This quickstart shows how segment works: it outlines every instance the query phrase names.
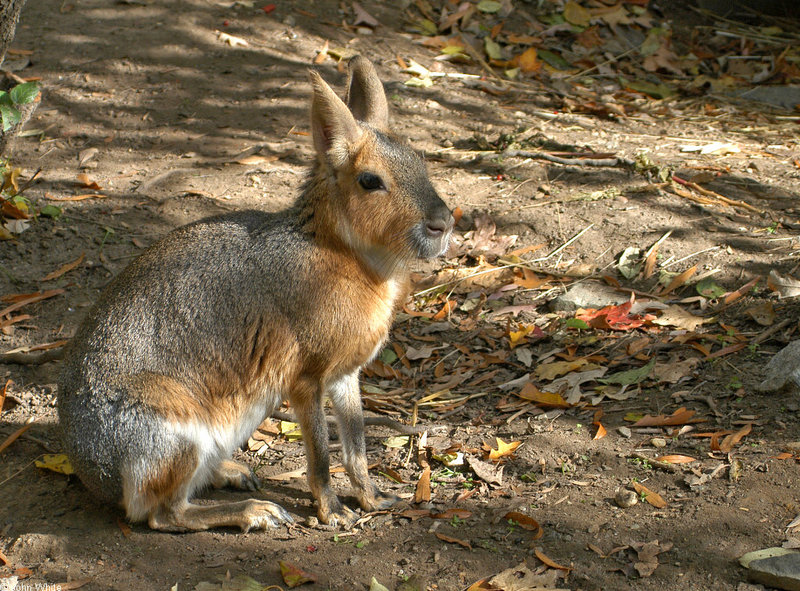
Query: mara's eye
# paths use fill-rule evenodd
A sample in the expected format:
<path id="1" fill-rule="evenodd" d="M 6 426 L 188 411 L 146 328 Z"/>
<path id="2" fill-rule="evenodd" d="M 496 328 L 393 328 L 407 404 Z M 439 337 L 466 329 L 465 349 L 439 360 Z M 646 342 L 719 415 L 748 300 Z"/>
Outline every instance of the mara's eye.
<path id="1" fill-rule="evenodd" d="M 373 191 L 385 189 L 385 185 L 380 177 L 374 174 L 367 172 L 363 172 L 358 177 L 358 182 L 363 189 L 367 191 Z"/>

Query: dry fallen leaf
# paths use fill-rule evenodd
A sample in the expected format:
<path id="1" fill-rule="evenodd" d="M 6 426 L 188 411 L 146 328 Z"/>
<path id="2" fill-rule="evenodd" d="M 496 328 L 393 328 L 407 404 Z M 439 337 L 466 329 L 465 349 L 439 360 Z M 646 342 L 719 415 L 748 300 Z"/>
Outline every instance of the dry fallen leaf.
<path id="1" fill-rule="evenodd" d="M 635 490 L 639 495 L 643 496 L 645 501 L 657 508 L 664 508 L 667 506 L 667 502 L 657 493 L 637 482 L 635 480 L 632 484 Z"/>
<path id="2" fill-rule="evenodd" d="M 674 464 L 689 463 L 694 462 L 698 460 L 689 456 L 678 454 L 673 454 L 656 457 L 656 461 Z"/>
<path id="3" fill-rule="evenodd" d="M 454 543 L 471 550 L 472 548 L 470 543 L 466 541 L 445 535 L 435 531 L 435 536 L 439 539 L 448 543 Z"/>
<path id="4" fill-rule="evenodd" d="M 216 31 L 217 37 L 221 42 L 226 43 L 233 47 L 247 47 L 249 44 L 245 39 L 228 34 L 220 31 Z"/>
<path id="5" fill-rule="evenodd" d="M 681 407 L 670 415 L 658 415 L 656 416 L 646 415 L 634 423 L 633 427 L 673 426 L 677 426 L 700 421 L 703 419 L 692 419 L 697 411 L 691 410 Z"/>
<path id="6" fill-rule="evenodd" d="M 502 519 L 511 520 L 524 529 L 534 532 L 533 537 L 534 540 L 541 538 L 544 533 L 540 524 L 533 518 L 523 513 L 513 511 L 506 513 Z"/>
<path id="7" fill-rule="evenodd" d="M 757 323 L 762 326 L 771 326 L 775 323 L 776 315 L 773 305 L 770 301 L 767 301 L 751 306 L 745 309 L 745 312 Z"/>
<path id="8" fill-rule="evenodd" d="M 88 175 L 84 173 L 77 174 L 77 184 L 81 187 L 90 189 L 96 191 L 102 190 L 102 188 L 97 182 L 90 179 Z"/>
<path id="9" fill-rule="evenodd" d="M 426 466 L 416 486 L 414 498 L 414 503 L 418 503 L 429 502 L 431 499 L 431 488 L 430 484 L 431 470 L 430 466 Z"/>
<path id="10" fill-rule="evenodd" d="M 738 431 L 732 434 L 727 435 L 719 445 L 719 452 L 728 453 L 734 449 L 732 448 L 740 442 L 742 438 L 749 434 L 752 430 L 752 423 L 748 423 Z"/>
<path id="11" fill-rule="evenodd" d="M 34 463 L 36 467 L 50 470 L 57 473 L 68 475 L 73 474 L 74 470 L 66 454 L 44 454 L 40 460 L 36 460 Z"/>
<path id="12" fill-rule="evenodd" d="M 488 444 L 484 443 L 484 450 L 488 451 L 488 458 L 491 460 L 498 460 L 506 456 L 512 455 L 515 450 L 521 445 L 522 441 L 516 441 L 507 443 L 497 436 L 496 438 L 497 449 L 491 448 Z"/>
<path id="13" fill-rule="evenodd" d="M 304 571 L 295 565 L 281 560 L 279 562 L 282 578 L 289 588 L 293 588 L 303 584 L 316 582 L 316 576 L 310 573 Z"/>
<path id="14" fill-rule="evenodd" d="M 568 572 L 572 570 L 572 567 L 563 566 L 557 563 L 551 559 L 540 550 L 535 547 L 534 552 L 537 558 L 549 567 L 552 568 Z"/>

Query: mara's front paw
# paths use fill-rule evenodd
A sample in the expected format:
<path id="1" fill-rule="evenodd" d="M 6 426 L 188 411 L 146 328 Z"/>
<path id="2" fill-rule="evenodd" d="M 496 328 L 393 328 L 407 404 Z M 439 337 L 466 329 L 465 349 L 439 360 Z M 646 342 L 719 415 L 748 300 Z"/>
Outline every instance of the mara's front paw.
<path id="1" fill-rule="evenodd" d="M 359 517 L 357 513 L 342 504 L 335 495 L 320 504 L 318 512 L 319 521 L 324 524 L 343 529 L 350 529 Z"/>
<path id="2" fill-rule="evenodd" d="M 382 491 L 373 485 L 370 491 L 362 491 L 358 496 L 359 503 L 363 510 L 368 511 L 375 511 L 389 508 L 401 499 L 392 493 Z"/>

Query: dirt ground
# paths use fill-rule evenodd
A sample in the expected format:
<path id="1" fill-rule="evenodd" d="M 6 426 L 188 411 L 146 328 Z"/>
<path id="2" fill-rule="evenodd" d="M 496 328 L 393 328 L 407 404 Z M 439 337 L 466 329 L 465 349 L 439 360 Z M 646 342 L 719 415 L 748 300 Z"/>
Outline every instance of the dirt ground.
<path id="1" fill-rule="evenodd" d="M 432 458 L 432 500 L 421 506 L 411 503 L 422 468 L 408 448 L 386 447 L 387 428 L 368 427 L 369 454 L 379 484 L 407 499 L 394 511 L 369 516 L 352 532 L 339 532 L 307 524 L 315 513 L 305 478 L 268 479 L 304 467 L 301 441 L 267 434 L 262 452 L 241 451 L 264 481 L 258 496 L 279 502 L 298 518 L 299 527 L 257 532 L 218 531 L 178 535 L 152 532 L 142 524 L 126 525 L 118 509 L 93 503 L 78 480 L 34 467 L 34 459 L 59 449 L 55 408 L 58 361 L 38 365 L 0 364 L 0 382 L 12 380 L 0 426 L 0 442 L 32 418 L 35 424 L 2 453 L 0 468 L 0 574 L 21 576 L 20 585 L 65 584 L 62 588 L 184 590 L 229 574 L 285 587 L 277 562 L 284 559 L 319 578 L 309 589 L 368 589 L 372 576 L 388 588 L 458 590 L 524 562 L 534 571 L 545 569 L 541 556 L 568 567 L 557 586 L 571 589 L 736 589 L 747 575 L 736 561 L 744 552 L 785 543 L 787 526 L 800 512 L 797 459 L 779 455 L 800 438 L 796 395 L 756 393 L 768 358 L 798 335 L 797 305 L 768 291 L 763 281 L 729 306 L 701 298 L 689 283 L 656 299 L 713 319 L 695 330 L 723 343 L 748 342 L 740 351 L 708 357 L 692 346 L 648 350 L 665 366 L 693 360 L 692 369 L 673 382 L 646 380 L 630 387 L 634 395 L 545 411 L 500 387 L 535 370 L 538 362 L 605 354 L 653 332 L 579 334 L 562 323 L 574 313 L 547 305 L 581 276 L 636 289 L 640 299 L 657 291 L 654 281 L 626 280 L 617 272 L 617 259 L 626 247 L 648 248 L 670 230 L 659 251 L 659 264 L 675 274 L 695 266 L 729 293 L 770 272 L 797 277 L 800 218 L 797 123 L 756 105 L 713 98 L 632 101 L 626 118 L 564 112 L 563 94 L 534 79 L 496 96 L 451 77 L 426 88 L 409 87 L 395 57 L 431 65 L 434 54 L 402 29 L 403 11 L 391 1 L 368 5 L 382 25 L 370 36 L 340 26 L 353 17 L 333 0 L 281 2 L 273 12 L 207 0 L 122 1 L 42 0 L 27 2 L 13 47 L 31 51 L 23 77 L 41 77 L 45 97 L 27 128 L 39 131 L 17 140 L 12 160 L 26 178 L 42 169 L 25 194 L 34 204 L 55 203 L 64 210 L 58 219 L 40 217 L 13 241 L 0 242 L 0 295 L 60 289 L 64 292 L 21 310 L 32 317 L 0 331 L 0 352 L 68 339 L 107 282 L 147 245 L 179 225 L 219 212 L 251 208 L 275 210 L 290 204 L 299 189 L 312 153 L 308 131 L 308 67 L 325 42 L 369 56 L 384 80 L 395 129 L 426 154 L 433 182 L 449 205 L 462 211 L 453 257 L 419 269 L 420 278 L 440 268 L 483 264 L 468 248 L 476 242 L 473 223 L 487 213 L 498 229 L 487 241 L 504 252 L 540 244 L 536 274 L 556 278 L 545 288 L 455 290 L 452 315 L 434 319 L 403 313 L 392 337 L 402 348 L 445 347 L 404 363 L 387 358 L 363 378 L 371 409 L 405 420 L 415 401 L 447 389 L 450 405 L 420 406 L 420 421 L 433 424 L 427 444 L 436 453 L 455 447 L 478 459 L 483 443 L 522 442 L 506 460 L 501 484 L 487 484 L 467 466 L 449 468 Z M 508 136 L 530 140 L 529 149 L 610 153 L 632 159 L 639 153 L 686 176 L 708 169 L 717 176 L 704 187 L 750 207 L 692 201 L 625 167 L 591 167 L 520 158 L 481 157 L 479 151 Z M 670 414 L 683 406 L 696 412 L 694 431 L 677 427 L 632 427 L 631 414 Z M 622 509 L 614 495 L 635 481 L 662 495 L 665 507 L 644 501 Z M 699 432 L 737 431 L 747 423 L 753 427 L 728 453 L 713 448 Z M 509 333 L 534 324 L 545 332 L 541 339 L 528 338 L 527 357 L 510 348 Z M 680 148 L 719 141 L 737 145 L 739 153 L 703 155 Z M 340 92 L 344 78 L 330 58 L 317 67 Z M 509 510 L 527 514 L 541 524 L 542 537 L 506 516 Z M 436 312 L 445 300 L 420 296 L 407 309 Z M 760 325 L 745 310 L 772 304 L 775 317 Z M 649 459 L 668 454 L 692 456 L 692 464 L 659 464 Z M 42 277 L 86 253 L 78 267 L 51 281 Z M 465 372 L 460 360 L 479 354 L 488 361 Z M 239 499 L 244 493 L 212 490 L 205 499 Z M 482 73 L 479 67 L 444 64 L 444 71 Z M 227 44 L 217 30 L 248 41 L 247 47 Z M 595 440 L 597 407 L 608 435 Z M 46 201 L 90 193 L 106 196 L 75 201 Z M 633 353 L 617 369 L 641 367 Z M 422 514 L 464 509 L 441 520 Z M 101 189 L 76 184 L 82 172 Z M 691 22 L 693 12 L 677 10 L 673 18 Z M 682 332 L 673 328 L 655 335 L 663 341 Z M 475 314 L 464 304 L 485 294 Z M 333 482 L 345 494 L 346 478 L 337 472 Z M 403 375 L 380 374 L 389 364 Z"/>

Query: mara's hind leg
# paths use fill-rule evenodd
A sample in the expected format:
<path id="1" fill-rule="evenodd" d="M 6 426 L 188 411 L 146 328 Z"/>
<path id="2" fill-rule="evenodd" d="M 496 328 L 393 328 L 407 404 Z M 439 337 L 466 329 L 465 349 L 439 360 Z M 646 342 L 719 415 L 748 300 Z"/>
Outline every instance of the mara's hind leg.
<path id="1" fill-rule="evenodd" d="M 215 473 L 211 484 L 216 488 L 221 488 L 228 487 L 243 490 L 256 491 L 260 486 L 260 481 L 248 465 L 231 460 L 223 460 L 220 464 Z"/>
<path id="2" fill-rule="evenodd" d="M 276 526 L 293 521 L 291 515 L 276 503 L 253 499 L 236 502 L 201 505 L 191 503 L 188 498 L 193 491 L 193 480 L 199 469 L 198 454 L 194 446 L 187 443 L 152 469 L 135 485 L 128 478 L 125 487 L 125 503 L 128 514 L 134 520 L 146 518 L 151 528 L 164 531 L 198 531 L 221 527 L 238 527 L 244 531 Z"/>

